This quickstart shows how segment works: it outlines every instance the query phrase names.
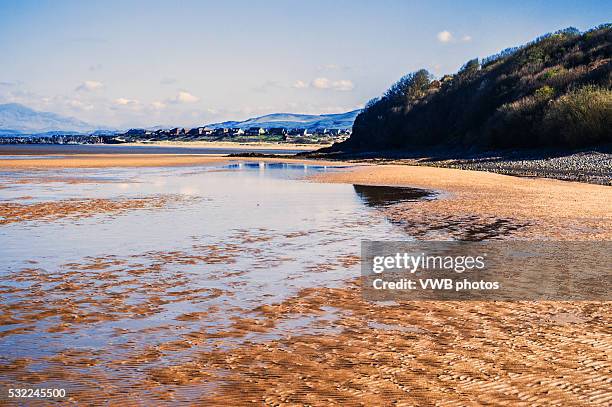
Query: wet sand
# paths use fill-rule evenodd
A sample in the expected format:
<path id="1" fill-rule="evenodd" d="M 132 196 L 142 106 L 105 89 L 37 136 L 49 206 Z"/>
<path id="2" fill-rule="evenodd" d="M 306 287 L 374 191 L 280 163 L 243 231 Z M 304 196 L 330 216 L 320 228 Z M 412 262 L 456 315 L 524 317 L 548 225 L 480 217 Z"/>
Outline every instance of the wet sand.
<path id="1" fill-rule="evenodd" d="M 214 164 L 227 162 L 227 159 L 220 155 L 195 155 L 131 154 L 114 154 L 78 155 L 67 155 L 63 154 L 55 158 L 9 159 L 0 159 L 0 169 L 32 169 L 39 168 L 43 169 L 64 168 L 96 168 L 119 167 L 147 167 L 170 166 L 185 166 Z"/>
<path id="2" fill-rule="evenodd" d="M 253 158 L 230 158 L 220 154 L 193 155 L 185 154 L 97 154 L 93 155 L 83 154 L 63 154 L 50 158 L 12 159 L 0 159 L 0 170 L 41 169 L 86 168 L 136 167 L 159 167 L 217 165 L 235 161 L 253 161 Z M 343 164 L 333 161 L 318 161 L 299 159 L 256 158 L 256 161 L 275 162 L 309 163 L 315 165 L 324 165 L 337 166 Z"/>
<path id="3" fill-rule="evenodd" d="M 481 405 L 608 405 L 612 399 L 610 387 L 612 337 L 610 328 L 611 302 L 409 302 L 387 305 L 364 302 L 356 282 L 342 289 L 311 288 L 282 303 L 257 309 L 263 319 L 259 326 L 266 327 L 292 315 L 323 314 L 326 307 L 331 307 L 335 318 L 328 334 L 288 336 L 278 340 L 261 344 L 247 344 L 233 351 L 203 353 L 189 364 L 174 366 L 165 377 L 179 377 L 188 382 L 209 382 L 215 379 L 201 374 L 216 369 L 226 370 L 221 387 L 202 401 L 210 403 L 265 403 L 283 405 Z M 397 166 L 355 167 L 343 172 L 322 174 L 315 177 L 316 181 L 410 186 L 439 191 L 438 199 L 399 204 L 382 212 L 420 238 L 486 239 L 495 238 L 600 240 L 612 236 L 612 224 L 608 207 L 612 190 L 606 187 L 539 179 L 522 179 L 493 174 L 433 168 Z"/>
<path id="4" fill-rule="evenodd" d="M 344 289 L 306 289 L 298 296 L 275 306 L 263 307 L 259 310 L 265 319 L 259 325 L 266 326 L 295 314 L 320 314 L 324 307 L 333 306 L 335 333 L 311 335 L 288 335 L 281 339 L 261 344 L 248 344 L 231 351 L 204 352 L 190 364 L 174 366 L 173 370 L 189 380 L 209 382 L 213 378 L 200 375 L 213 369 L 226 369 L 220 389 L 202 400 L 210 404 L 237 403 L 288 405 L 604 405 L 612 400 L 609 384 L 609 352 L 612 342 L 607 326 L 610 304 L 439 302 L 407 302 L 385 307 L 363 301 L 357 286 Z"/>
<path id="5" fill-rule="evenodd" d="M 112 155 L 122 155 L 126 154 L 155 156 L 170 155 L 192 155 L 197 156 L 224 155 L 244 153 L 275 154 L 291 155 L 310 150 L 318 147 L 292 144 L 277 144 L 255 143 L 251 144 L 229 143 L 207 143 L 195 142 L 191 143 L 169 142 L 167 143 L 136 143 L 114 144 L 0 144 L 0 159 L 7 158 L 61 158 L 61 156 L 88 156 L 101 154 Z"/>
<path id="6" fill-rule="evenodd" d="M 416 166 L 394 165 L 359 165 L 337 162 L 310 161 L 316 165 L 347 165 L 351 170 L 329 173 L 315 177 L 316 181 L 376 185 L 400 185 L 426 189 L 441 192 L 437 199 L 422 202 L 401 204 L 385 210 L 385 214 L 393 221 L 403 224 L 411 234 L 430 239 L 451 237 L 472 240 L 511 235 L 515 238 L 543 238 L 573 240 L 599 240 L 612 238 L 612 215 L 608 208 L 612 198 L 612 188 L 604 186 L 544 179 L 521 178 L 483 172 Z M 183 166 L 209 165 L 252 160 L 208 155 L 108 154 L 62 156 L 58 158 L 0 159 L 0 169 L 9 170 L 80 168 Z M 305 163 L 309 161 L 266 158 L 257 161 L 276 161 Z"/>
<path id="7" fill-rule="evenodd" d="M 467 240 L 479 240 L 487 238 L 553 239 L 574 240 L 603 240 L 612 239 L 612 212 L 609 207 L 612 200 L 612 188 L 606 186 L 537 178 L 521 178 L 485 172 L 403 165 L 379 165 L 364 167 L 356 167 L 346 171 L 319 175 L 314 180 L 324 182 L 352 183 L 370 185 L 401 185 L 431 190 L 440 192 L 438 199 L 400 204 L 385 210 L 385 214 L 393 221 L 403 225 L 408 232 L 421 238 L 434 239 L 457 238 Z"/>
<path id="8" fill-rule="evenodd" d="M 198 402 L 209 405 L 429 405 L 438 402 L 453 405 L 609 405 L 612 395 L 609 390 L 611 341 L 609 327 L 610 303 L 558 303 L 408 302 L 384 306 L 364 301 L 357 286 L 350 284 L 345 289 L 310 288 L 280 303 L 236 310 L 229 326 L 213 332 L 208 329 L 223 317 L 214 306 L 176 316 L 174 324 L 152 328 L 159 333 L 185 332 L 177 339 L 149 342 L 138 341 L 153 329 L 117 329 L 116 338 L 133 338 L 127 342 L 113 341 L 100 352 L 70 347 L 45 360 L 44 369 L 34 367 L 41 362 L 25 358 L 4 361 L 0 370 L 8 382 L 45 383 L 59 380 L 72 383 L 71 400 L 80 404 L 94 404 L 101 400 L 117 403 L 172 405 Z M 138 255 L 128 261 L 111 257 L 94 259 L 85 264 L 67 264 L 63 273 L 49 274 L 34 267 L 14 277 L 37 285 L 55 283 L 55 289 L 27 289 L 18 294 L 25 300 L 3 310 L 3 324 L 32 323 L 39 320 L 58 321 L 48 325 L 48 334 L 77 332 L 99 322 L 155 316 L 168 304 L 188 300 L 205 307 L 207 302 L 224 293 L 213 289 L 187 290 L 182 273 L 163 280 L 161 270 L 169 262 L 186 261 L 231 263 L 232 257 L 218 256 L 223 248 L 211 248 L 212 252 L 191 258 L 180 253 L 147 253 L 156 262 L 149 266 L 131 264 L 143 260 Z M 281 327 L 298 318 L 312 318 L 316 334 Z M 262 335 L 280 331 L 280 338 L 261 341 L 245 339 L 255 333 Z M 138 304 L 129 303 L 129 295 L 135 292 L 145 296 Z M 9 330 L 2 335 L 16 335 L 22 331 Z M 58 292 L 68 299 L 57 299 Z"/>
<path id="9" fill-rule="evenodd" d="M 0 225 L 19 222 L 38 221 L 55 221 L 64 218 L 69 218 L 76 220 L 85 217 L 90 217 L 104 213 L 111 214 L 117 214 L 124 211 L 162 208 L 172 202 L 178 202 L 185 201 L 185 197 L 177 195 L 163 195 L 163 196 L 114 200 L 106 199 L 71 199 L 48 202 L 40 202 L 27 204 L 12 202 L 0 202 Z"/>
<path id="10" fill-rule="evenodd" d="M 134 253 L 130 258 L 104 257 L 66 265 L 62 273 L 33 268 L 3 278 L 31 283 L 22 289 L 7 285 L 0 287 L 4 295 L 18 295 L 22 302 L 2 307 L 2 326 L 48 319 L 48 332 L 77 331 L 99 321 L 143 318 L 160 312 L 165 304 L 188 300 L 201 306 L 175 317 L 175 324 L 154 329 L 173 332 L 184 326 L 190 330 L 176 338 L 149 343 L 136 340 L 147 329 L 117 330 L 117 339 L 132 333 L 131 341 L 111 343 L 102 353 L 70 348 L 49 358 L 43 370 L 27 357 L 1 361 L 0 370 L 5 382 L 34 384 L 62 380 L 80 384 L 71 397 L 73 403 L 88 404 L 104 400 L 131 405 L 197 403 L 212 405 L 371 405 L 609 405 L 612 400 L 610 385 L 612 366 L 612 302 L 409 302 L 381 304 L 364 301 L 355 280 L 349 277 L 342 288 L 310 287 L 278 303 L 234 310 L 230 325 L 211 332 L 209 328 L 222 317 L 207 302 L 223 293 L 211 289 L 189 289 L 182 273 L 163 279 L 161 271 L 170 264 L 227 264 L 229 272 L 237 253 L 245 252 L 266 262 L 265 254 L 250 245 L 280 237 L 262 229 L 256 233 L 241 232 L 239 245 L 194 246 L 193 253 L 173 252 Z M 536 179 L 524 179 L 486 173 L 435 168 L 399 166 L 358 166 L 313 177 L 315 181 L 410 186 L 438 192 L 437 199 L 402 203 L 379 209 L 381 213 L 419 239 L 558 239 L 599 240 L 612 238 L 612 219 L 608 209 L 612 198 L 610 187 Z M 226 158 L 204 157 L 202 162 L 174 157 L 82 157 L 46 160 L 38 168 L 170 165 L 194 165 L 224 162 Z M 322 272 L 326 267 L 349 268 L 360 262 L 358 257 L 339 253 L 336 259 L 313 266 L 308 272 Z M 311 317 L 316 332 L 291 328 L 292 321 Z M 275 339 L 249 341 L 250 333 L 263 334 L 277 332 Z M 143 295 L 137 305 L 128 301 L 131 293 Z M 313 231 L 300 231 L 282 237 L 308 236 Z M 19 335 L 19 331 L 2 330 L 2 336 Z"/>

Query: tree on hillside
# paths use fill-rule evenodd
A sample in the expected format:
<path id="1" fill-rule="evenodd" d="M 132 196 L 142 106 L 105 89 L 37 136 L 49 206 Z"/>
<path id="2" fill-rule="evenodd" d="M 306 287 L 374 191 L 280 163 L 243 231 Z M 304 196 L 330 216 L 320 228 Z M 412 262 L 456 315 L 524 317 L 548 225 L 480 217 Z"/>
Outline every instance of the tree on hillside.
<path id="1" fill-rule="evenodd" d="M 363 110 L 366 111 L 372 108 L 378 103 L 380 99 L 379 97 L 375 97 L 375 98 L 370 99 L 365 105 Z"/>
<path id="2" fill-rule="evenodd" d="M 447 75 L 435 81 L 425 69 L 404 76 L 390 87 L 379 100 L 372 99 L 355 120 L 351 139 L 337 147 L 358 150 L 385 150 L 419 148 L 426 146 L 445 146 L 475 148 L 581 147 L 612 142 L 612 96 L 612 25 L 606 24 L 580 34 L 576 29 L 570 28 L 546 35 L 522 46 L 508 49 L 479 63 L 478 59 L 469 60 L 455 75 Z"/>
<path id="3" fill-rule="evenodd" d="M 478 71 L 480 68 L 480 63 L 478 58 L 474 58 L 476 59 L 472 59 L 467 62 L 459 69 L 458 74 L 461 75 L 468 75 Z"/>
<path id="4" fill-rule="evenodd" d="M 429 85 L 433 77 L 427 70 L 421 68 L 421 70 L 405 75 L 391 86 L 385 93 L 383 98 L 395 106 L 410 105 L 412 102 L 421 98 L 425 95 Z"/>

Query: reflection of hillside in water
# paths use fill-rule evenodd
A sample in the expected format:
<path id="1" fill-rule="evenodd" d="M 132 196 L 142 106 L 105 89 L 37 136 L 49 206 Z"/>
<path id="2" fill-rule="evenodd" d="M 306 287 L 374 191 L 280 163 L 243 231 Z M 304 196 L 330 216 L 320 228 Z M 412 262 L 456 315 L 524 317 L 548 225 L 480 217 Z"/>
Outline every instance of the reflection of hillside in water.
<path id="1" fill-rule="evenodd" d="M 431 198 L 434 194 L 430 191 L 416 188 L 404 187 L 379 186 L 361 185 L 353 184 L 353 187 L 356 193 L 359 197 L 367 206 L 374 207 L 388 206 L 397 203 L 411 201 L 415 201 L 426 198 Z"/>
<path id="2" fill-rule="evenodd" d="M 382 209 L 384 214 L 391 223 L 402 227 L 407 234 L 420 240 L 426 240 L 453 239 L 465 241 L 481 241 L 491 239 L 502 239 L 528 226 L 528 222 L 520 222 L 512 218 L 482 217 L 471 214 L 438 216 L 432 213 L 424 213 L 422 207 L 399 205 L 394 204 L 436 199 L 437 192 L 423 189 L 406 187 L 359 185 L 354 184 L 353 189 L 362 202 L 369 207 Z M 412 217 L 407 217 L 406 213 L 413 213 Z"/>

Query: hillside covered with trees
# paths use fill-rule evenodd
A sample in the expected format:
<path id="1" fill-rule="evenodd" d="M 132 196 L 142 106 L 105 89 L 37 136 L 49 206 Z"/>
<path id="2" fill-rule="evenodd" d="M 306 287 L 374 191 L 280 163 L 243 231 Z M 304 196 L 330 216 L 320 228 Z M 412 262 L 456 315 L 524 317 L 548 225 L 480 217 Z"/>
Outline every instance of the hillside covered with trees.
<path id="1" fill-rule="evenodd" d="M 525 148 L 551 147 L 556 148 L 573 148 L 612 143 L 612 24 L 606 24 L 583 33 L 571 28 L 545 35 L 523 46 L 505 50 L 498 54 L 481 60 L 476 59 L 469 61 L 455 74 L 436 79 L 425 69 L 406 75 L 389 88 L 382 97 L 371 100 L 355 120 L 352 136 L 348 140 L 329 149 L 333 151 L 362 151 L 411 150 L 424 147 L 445 146 L 470 149 Z"/>

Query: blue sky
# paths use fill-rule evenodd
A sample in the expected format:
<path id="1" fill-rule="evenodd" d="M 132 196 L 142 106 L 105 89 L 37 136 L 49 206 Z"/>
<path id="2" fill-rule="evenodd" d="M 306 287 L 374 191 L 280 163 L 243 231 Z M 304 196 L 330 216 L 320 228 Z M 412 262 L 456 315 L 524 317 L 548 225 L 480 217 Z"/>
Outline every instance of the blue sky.
<path id="1" fill-rule="evenodd" d="M 341 112 L 361 107 L 369 99 L 379 95 L 393 82 L 406 73 L 425 67 L 436 76 L 453 72 L 467 60 L 492 54 L 507 47 L 521 44 L 544 33 L 571 26 L 583 30 L 611 20 L 612 5 L 611 1 L 356 1 L 85 1 L 0 1 L 0 103 L 19 102 L 33 108 L 72 116 L 95 124 L 122 127 L 164 125 L 194 125 L 229 119 L 239 119 L 274 112 L 317 113 Z"/>

